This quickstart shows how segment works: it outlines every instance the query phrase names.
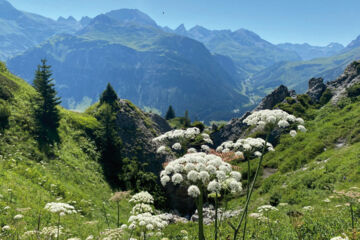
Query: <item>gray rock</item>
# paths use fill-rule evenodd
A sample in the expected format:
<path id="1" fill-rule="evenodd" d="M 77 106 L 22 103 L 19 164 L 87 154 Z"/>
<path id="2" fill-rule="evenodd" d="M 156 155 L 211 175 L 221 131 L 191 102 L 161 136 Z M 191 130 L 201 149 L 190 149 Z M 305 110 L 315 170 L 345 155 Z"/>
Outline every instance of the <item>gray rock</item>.
<path id="1" fill-rule="evenodd" d="M 133 158 L 136 157 L 139 161 L 149 163 L 149 170 L 157 174 L 162 170 L 162 163 L 166 161 L 166 156 L 163 156 L 156 153 L 157 147 L 151 140 L 155 137 L 161 134 L 157 124 L 153 122 L 149 116 L 134 105 L 130 101 L 121 99 L 119 102 L 119 109 L 116 115 L 116 122 L 118 134 L 122 140 L 123 147 L 121 153 L 123 157 Z"/>
<path id="2" fill-rule="evenodd" d="M 235 140 L 239 138 L 244 136 L 244 133 L 248 126 L 242 122 L 245 118 L 251 114 L 251 112 L 247 112 L 240 118 L 235 118 L 233 119 L 221 129 L 211 134 L 211 138 L 213 141 L 215 146 L 219 145 L 223 142 L 229 140 Z M 283 102 L 286 97 L 292 96 L 297 93 L 294 91 L 289 91 L 287 87 L 282 85 L 277 88 L 271 93 L 265 97 L 263 99 L 259 104 L 252 112 L 267 109 L 271 109 L 279 103 Z"/>
<path id="3" fill-rule="evenodd" d="M 346 94 L 346 89 L 354 85 L 355 84 L 360 82 L 360 61 L 355 61 L 353 62 L 347 66 L 343 74 L 339 76 L 336 80 L 328 82 L 327 86 L 331 91 L 333 95 L 331 101 L 334 105 L 335 104 L 342 98 L 347 95 Z"/>
<path id="4" fill-rule="evenodd" d="M 213 206 L 211 205 L 208 206 L 210 207 L 204 207 L 203 210 L 203 218 L 204 224 L 208 225 L 214 222 L 215 220 L 215 210 Z M 234 217 L 240 215 L 240 213 L 243 211 L 241 210 L 232 210 L 224 211 L 224 209 L 219 208 L 218 211 L 218 219 L 225 219 Z M 199 218 L 197 210 L 191 217 L 190 221 L 197 222 Z"/>
<path id="5" fill-rule="evenodd" d="M 187 223 L 188 221 L 189 220 L 183 217 L 178 216 L 177 214 L 169 213 L 163 213 L 165 214 L 160 214 L 160 217 L 164 220 L 168 222 L 168 224 L 175 223 Z"/>
<path id="6" fill-rule="evenodd" d="M 154 113 L 148 113 L 149 116 L 153 122 L 155 126 L 162 134 L 166 132 L 171 130 L 172 129 L 171 127 L 166 120 L 159 115 Z"/>
<path id="7" fill-rule="evenodd" d="M 262 99 L 262 100 L 259 104 L 253 111 L 255 111 L 267 109 L 272 109 L 277 104 L 282 102 L 286 97 L 290 96 L 290 93 L 287 87 L 283 85 L 281 85 L 277 88 L 271 93 Z"/>
<path id="8" fill-rule="evenodd" d="M 320 98 L 327 87 L 326 86 L 323 82 L 323 78 L 311 78 L 309 81 L 309 88 L 307 92 L 306 93 L 311 99 L 314 102 L 319 102 Z"/>

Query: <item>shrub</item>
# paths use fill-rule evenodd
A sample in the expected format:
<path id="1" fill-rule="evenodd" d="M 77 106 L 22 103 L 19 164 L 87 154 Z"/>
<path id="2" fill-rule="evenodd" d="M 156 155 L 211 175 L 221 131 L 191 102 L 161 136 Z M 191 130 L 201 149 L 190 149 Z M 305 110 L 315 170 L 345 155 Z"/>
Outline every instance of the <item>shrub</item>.
<path id="1" fill-rule="evenodd" d="M 279 204 L 281 199 L 281 195 L 277 192 L 276 192 L 271 196 L 269 201 L 270 205 L 275 207 L 279 205 L 277 204 Z"/>
<path id="2" fill-rule="evenodd" d="M 360 96 L 360 83 L 356 83 L 358 84 L 355 84 L 349 88 L 347 89 L 347 93 L 348 97 L 352 98 L 356 98 L 354 97 Z"/>
<path id="3" fill-rule="evenodd" d="M 7 72 L 8 71 L 5 63 L 1 61 L 0 62 L 0 72 Z"/>
<path id="4" fill-rule="evenodd" d="M 11 114 L 10 111 L 6 105 L 0 103 L 0 130 L 3 130 L 9 126 L 9 118 Z"/>
<path id="5" fill-rule="evenodd" d="M 292 105 L 292 104 L 296 103 L 296 100 L 294 98 L 290 97 L 286 97 L 286 99 L 285 99 L 288 104 Z"/>
<path id="6" fill-rule="evenodd" d="M 192 127 L 196 127 L 199 128 L 200 132 L 203 132 L 205 128 L 205 126 L 202 122 L 198 121 L 194 121 L 196 122 L 193 122 Z"/>
<path id="7" fill-rule="evenodd" d="M 323 105 L 324 105 L 329 102 L 333 95 L 332 94 L 330 90 L 331 89 L 326 89 L 323 93 L 321 97 L 320 98 L 320 104 Z"/>
<path id="8" fill-rule="evenodd" d="M 8 100 L 12 98 L 13 96 L 13 94 L 4 86 L 0 85 L 0 99 Z"/>

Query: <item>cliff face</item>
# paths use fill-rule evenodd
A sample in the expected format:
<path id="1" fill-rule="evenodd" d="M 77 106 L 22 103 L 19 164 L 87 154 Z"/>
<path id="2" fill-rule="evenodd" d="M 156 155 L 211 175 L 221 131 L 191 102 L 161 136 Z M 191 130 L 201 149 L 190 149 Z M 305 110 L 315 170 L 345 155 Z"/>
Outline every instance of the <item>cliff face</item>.
<path id="1" fill-rule="evenodd" d="M 116 125 L 118 133 L 123 142 L 122 155 L 124 157 L 132 158 L 136 157 L 139 161 L 148 163 L 150 170 L 156 174 L 161 170 L 162 164 L 166 159 L 166 157 L 156 153 L 157 146 L 152 141 L 153 138 L 171 129 L 165 119 L 155 114 L 149 114 L 142 111 L 129 101 L 123 99 L 119 101 L 119 109 L 116 115 Z"/>

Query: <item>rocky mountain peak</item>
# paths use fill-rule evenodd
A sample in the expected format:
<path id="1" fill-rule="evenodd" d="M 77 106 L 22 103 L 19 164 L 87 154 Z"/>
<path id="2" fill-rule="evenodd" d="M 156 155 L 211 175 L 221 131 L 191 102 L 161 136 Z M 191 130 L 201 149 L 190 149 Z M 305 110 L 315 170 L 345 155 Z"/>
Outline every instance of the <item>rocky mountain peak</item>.
<path id="1" fill-rule="evenodd" d="M 19 16 L 23 15 L 23 13 L 12 6 L 8 1 L 4 0 L 0 0 L 0 19 L 13 20 L 17 19 Z"/>
<path id="2" fill-rule="evenodd" d="M 158 27 L 158 26 L 154 20 L 144 13 L 136 9 L 120 9 L 118 10 L 114 10 L 107 13 L 105 15 L 114 19 L 117 21 L 121 22 L 123 24 L 129 24 L 127 23 L 146 25 L 154 27 Z"/>
<path id="3" fill-rule="evenodd" d="M 175 34 L 176 33 L 180 35 L 186 35 L 187 31 L 184 25 L 185 24 L 183 24 L 179 25 L 175 30 Z"/>
<path id="4" fill-rule="evenodd" d="M 350 49 L 351 49 L 355 48 L 360 47 L 360 35 L 355 39 L 345 48 Z"/>

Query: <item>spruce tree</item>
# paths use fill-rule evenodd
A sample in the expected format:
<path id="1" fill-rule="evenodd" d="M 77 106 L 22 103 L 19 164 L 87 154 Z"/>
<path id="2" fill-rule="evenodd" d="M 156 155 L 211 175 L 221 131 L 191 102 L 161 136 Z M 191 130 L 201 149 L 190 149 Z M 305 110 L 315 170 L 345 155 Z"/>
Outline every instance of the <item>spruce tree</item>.
<path id="1" fill-rule="evenodd" d="M 165 119 L 168 120 L 175 118 L 175 112 L 171 105 L 170 105 L 165 116 Z"/>
<path id="2" fill-rule="evenodd" d="M 57 93 L 53 81 L 51 69 L 51 66 L 46 64 L 48 62 L 44 59 L 41 59 L 42 64 L 38 66 L 35 74 L 35 78 L 33 82 L 34 87 L 38 93 L 38 94 L 35 100 L 34 112 L 35 114 L 36 130 L 41 144 L 45 144 L 52 143 L 59 140 L 57 128 L 59 127 L 60 117 L 59 111 L 57 107 L 61 102 L 59 97 L 57 97 Z"/>
<path id="3" fill-rule="evenodd" d="M 185 127 L 190 127 L 191 123 L 191 121 L 189 117 L 188 110 L 186 110 L 185 113 L 184 119 L 184 123 Z"/>
<path id="4" fill-rule="evenodd" d="M 114 104 L 118 99 L 118 97 L 115 91 L 111 85 L 112 84 L 108 83 L 106 88 L 102 94 L 101 95 L 100 100 L 100 104 L 106 103 L 112 106 L 114 105 Z"/>

